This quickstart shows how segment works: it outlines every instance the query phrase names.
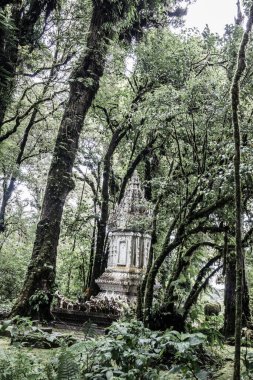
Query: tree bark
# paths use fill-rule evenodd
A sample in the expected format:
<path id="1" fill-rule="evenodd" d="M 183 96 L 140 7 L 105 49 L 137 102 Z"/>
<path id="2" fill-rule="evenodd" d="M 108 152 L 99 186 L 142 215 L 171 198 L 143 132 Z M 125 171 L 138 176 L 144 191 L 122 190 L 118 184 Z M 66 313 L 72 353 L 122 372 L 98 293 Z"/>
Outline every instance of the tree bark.
<path id="1" fill-rule="evenodd" d="M 225 308 L 224 317 L 224 333 L 225 339 L 235 335 L 235 311 L 236 277 L 236 259 L 235 255 L 233 251 L 227 253 L 226 265 L 225 282 L 224 304 Z M 242 301 L 242 327 L 251 327 L 251 318 L 250 303 L 249 296 L 248 285 L 245 274 L 245 266 L 243 261 L 243 265 L 242 294 L 243 292 Z"/>
<path id="2" fill-rule="evenodd" d="M 94 209 L 94 222 L 92 232 L 92 236 L 90 248 L 90 253 L 88 270 L 86 282 L 83 292 L 87 289 L 87 295 L 89 296 L 90 292 L 89 285 L 90 287 L 94 258 L 95 254 L 96 242 L 97 230 L 98 226 L 97 213 L 98 200 L 99 184 L 99 179 L 100 165 L 98 168 L 96 189 L 92 184 L 93 191 L 94 201 L 93 199 Z"/>
<path id="3" fill-rule="evenodd" d="M 235 252 L 227 252 L 226 264 L 225 283 L 224 304 L 225 308 L 224 315 L 224 333 L 225 339 L 229 337 L 234 336 L 235 330 L 235 301 L 236 279 L 236 267 Z"/>
<path id="4" fill-rule="evenodd" d="M 240 361 L 241 355 L 241 338 L 242 316 L 242 302 L 243 268 L 242 234 L 241 230 L 242 216 L 241 184 L 240 170 L 241 152 L 241 146 L 240 127 L 238 111 L 240 100 L 240 81 L 246 66 L 246 49 L 249 39 L 249 35 L 251 31 L 253 22 L 253 3 L 252 1 L 248 22 L 239 48 L 237 65 L 233 79 L 231 89 L 231 96 L 232 116 L 234 135 L 234 172 L 235 194 L 235 201 L 236 247 L 236 304 L 235 327 L 235 350 L 234 369 L 233 380 L 241 380 L 241 365 Z"/>
<path id="5" fill-rule="evenodd" d="M 151 243 L 148 259 L 146 272 L 138 290 L 137 303 L 136 311 L 137 319 L 142 320 L 144 316 L 144 298 L 145 292 L 148 276 L 148 274 L 151 269 L 153 263 L 154 255 L 154 246 L 157 241 L 157 219 L 159 211 L 159 209 L 162 199 L 162 198 L 161 194 L 158 198 L 153 211 L 152 222 Z"/>
<path id="6" fill-rule="evenodd" d="M 21 15 L 19 7 L 16 3 L 12 7 L 11 18 L 12 19 L 8 21 L 12 24 L 13 28 L 12 34 L 10 34 L 5 25 L 0 24 L 0 33 L 1 37 L 0 42 L 0 132 L 5 115 L 8 106 L 11 100 L 12 93 L 15 85 L 15 76 L 18 58 L 18 26 L 20 22 Z"/>

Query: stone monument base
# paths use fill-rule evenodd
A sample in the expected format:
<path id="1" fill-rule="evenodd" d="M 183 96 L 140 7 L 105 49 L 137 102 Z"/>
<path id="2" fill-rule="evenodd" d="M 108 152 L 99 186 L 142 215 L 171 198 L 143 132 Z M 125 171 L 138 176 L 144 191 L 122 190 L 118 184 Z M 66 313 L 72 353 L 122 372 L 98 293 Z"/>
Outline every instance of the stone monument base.
<path id="1" fill-rule="evenodd" d="M 97 297 L 102 297 L 106 294 L 108 297 L 114 296 L 118 296 L 123 299 L 130 300 L 135 300 L 137 296 L 139 286 L 143 271 L 141 269 L 133 267 L 122 267 L 117 266 L 116 268 L 107 268 L 103 274 L 96 281 L 96 282 L 100 289 L 100 292 Z"/>

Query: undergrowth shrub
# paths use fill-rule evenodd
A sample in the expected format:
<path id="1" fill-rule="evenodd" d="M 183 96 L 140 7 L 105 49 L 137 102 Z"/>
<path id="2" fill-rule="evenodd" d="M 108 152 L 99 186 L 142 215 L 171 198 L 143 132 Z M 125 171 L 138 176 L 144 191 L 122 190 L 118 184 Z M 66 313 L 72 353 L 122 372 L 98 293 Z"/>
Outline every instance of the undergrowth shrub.
<path id="1" fill-rule="evenodd" d="M 221 316 L 210 316 L 208 320 L 204 320 L 200 323 L 199 324 L 197 328 L 192 328 L 190 332 L 195 333 L 196 331 L 201 332 L 207 337 L 207 343 L 211 346 L 218 346 L 222 347 L 224 343 L 224 337 L 222 333 L 221 332 L 223 324 L 223 317 Z"/>
<path id="2" fill-rule="evenodd" d="M 69 335 L 65 335 L 58 333 L 49 333 L 40 329 L 37 325 L 34 326 L 32 321 L 28 318 L 17 316 L 9 320 L 5 320 L 3 323 L 0 323 L 0 335 L 4 335 L 6 331 L 10 333 L 11 339 L 11 344 L 19 346 L 37 348 L 52 348 L 59 347 L 65 344 L 70 345 L 76 342 L 76 340 L 73 336 Z"/>
<path id="3" fill-rule="evenodd" d="M 53 366 L 50 362 L 44 364 L 39 358 L 32 354 L 16 349 L 11 351 L 11 356 L 7 351 L 7 353 L 0 349 L 0 380 L 55 380 L 55 372 Z"/>
<path id="4" fill-rule="evenodd" d="M 64 342 L 60 349 L 44 364 L 39 358 L 24 351 L 14 349 L 14 354 L 10 356 L 2 352 L 0 356 L 0 380 L 92 380 L 108 380 L 112 379 L 143 380 L 169 379 L 171 373 L 182 373 L 185 379 L 192 378 L 204 380 L 210 378 L 203 368 L 203 354 L 206 341 L 206 336 L 201 333 L 185 334 L 174 331 L 157 332 L 146 329 L 140 321 L 114 323 L 110 328 L 106 336 L 87 338 L 69 347 Z"/>
<path id="5" fill-rule="evenodd" d="M 155 332 L 145 328 L 141 322 L 131 321 L 132 322 L 114 323 L 111 327 L 107 336 L 99 340 L 90 340 L 89 344 L 85 343 L 79 347 L 79 351 L 82 355 L 80 379 L 92 379 L 96 380 L 119 379 L 133 380 L 137 379 L 144 380 L 151 380 L 160 379 L 160 373 L 161 369 L 184 374 L 185 378 L 193 376 L 202 379 L 208 378 L 208 373 L 201 368 L 203 363 L 198 357 L 197 353 L 203 350 L 203 346 L 206 342 L 206 336 L 200 333 L 190 334 L 182 334 L 175 331 Z M 74 349 L 77 353 L 77 346 L 73 346 L 70 350 Z"/>
<path id="6" fill-rule="evenodd" d="M 80 378 L 80 367 L 77 362 L 75 354 L 64 347 L 61 352 L 58 358 L 57 369 L 57 380 L 76 380 Z"/>

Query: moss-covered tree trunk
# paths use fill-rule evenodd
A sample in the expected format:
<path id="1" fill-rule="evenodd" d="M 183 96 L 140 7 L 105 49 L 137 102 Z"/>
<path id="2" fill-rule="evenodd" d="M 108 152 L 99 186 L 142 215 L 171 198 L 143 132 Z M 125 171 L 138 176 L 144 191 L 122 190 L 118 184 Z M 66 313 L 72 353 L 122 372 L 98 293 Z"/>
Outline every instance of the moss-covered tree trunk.
<path id="1" fill-rule="evenodd" d="M 224 313 L 224 335 L 226 338 L 234 336 L 235 328 L 235 296 L 236 274 L 236 264 L 234 252 L 230 252 L 227 256 L 226 263 L 225 283 L 224 304 L 225 308 Z"/>
<path id="2" fill-rule="evenodd" d="M 225 308 L 224 315 L 224 336 L 227 338 L 235 335 L 235 304 L 236 282 L 236 260 L 234 252 L 229 252 L 226 262 L 225 285 L 224 304 Z M 251 326 L 251 314 L 249 302 L 249 297 L 248 284 L 246 279 L 244 267 L 244 262 L 243 267 L 242 294 L 242 327 Z"/>
<path id="3" fill-rule="evenodd" d="M 0 128 L 1 128 L 7 108 L 11 100 L 11 96 L 14 88 L 15 82 L 15 76 L 18 58 L 18 26 L 20 22 L 21 12 L 20 7 L 16 1 L 12 7 L 10 21 L 10 25 L 14 28 L 11 31 L 4 23 L 0 23 L 0 87 Z"/>
<path id="4" fill-rule="evenodd" d="M 235 348 L 234 371 L 233 380 L 241 380 L 240 368 L 241 369 L 240 361 L 241 355 L 241 338 L 242 316 L 242 301 L 243 279 L 243 261 L 242 238 L 242 216 L 241 183 L 240 170 L 241 150 L 240 126 L 238 112 L 240 96 L 240 81 L 246 66 L 246 56 L 245 58 L 246 49 L 249 39 L 249 35 L 252 28 L 253 20 L 253 1 L 251 5 L 249 17 L 246 28 L 241 43 L 238 54 L 238 60 L 237 65 L 232 83 L 231 91 L 232 107 L 232 115 L 234 135 L 234 143 L 235 147 L 234 152 L 234 171 L 235 193 L 235 210 L 236 238 L 236 303 L 235 326 Z"/>
<path id="5" fill-rule="evenodd" d="M 33 314 L 29 300 L 38 290 L 43 291 L 43 286 L 47 289 L 47 293 L 52 295 L 55 282 L 56 260 L 62 214 L 65 201 L 68 194 L 73 188 L 72 170 L 78 145 L 79 138 L 87 112 L 99 88 L 99 80 L 103 73 L 108 44 L 114 33 L 111 25 L 118 19 L 118 4 L 107 1 L 94 1 L 92 14 L 85 53 L 72 73 L 70 83 L 70 94 L 61 123 L 56 141 L 52 160 L 48 176 L 41 214 L 37 229 L 32 255 L 23 288 L 17 301 L 12 310 L 12 314 L 27 315 Z M 44 317 L 50 318 L 50 311 L 51 297 L 43 304 Z"/>

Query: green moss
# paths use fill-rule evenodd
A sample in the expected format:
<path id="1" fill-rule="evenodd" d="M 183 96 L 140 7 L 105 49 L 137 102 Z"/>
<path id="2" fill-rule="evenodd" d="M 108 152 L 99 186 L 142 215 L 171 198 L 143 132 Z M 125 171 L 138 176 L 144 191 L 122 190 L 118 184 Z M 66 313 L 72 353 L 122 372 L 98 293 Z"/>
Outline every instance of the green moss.
<path id="1" fill-rule="evenodd" d="M 22 351 L 27 353 L 31 353 L 39 358 L 42 362 L 46 362 L 49 358 L 59 351 L 59 348 L 50 349 L 46 349 L 30 348 L 18 346 L 18 349 Z M 17 350 L 17 346 L 14 346 L 10 344 L 10 338 L 2 337 L 0 337 L 0 347 L 3 351 L 11 353 Z"/>
<path id="2" fill-rule="evenodd" d="M 6 337 L 0 337 L 0 349 L 5 350 L 9 349 L 10 347 L 10 339 Z"/>

